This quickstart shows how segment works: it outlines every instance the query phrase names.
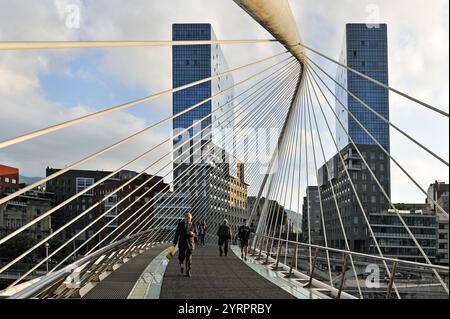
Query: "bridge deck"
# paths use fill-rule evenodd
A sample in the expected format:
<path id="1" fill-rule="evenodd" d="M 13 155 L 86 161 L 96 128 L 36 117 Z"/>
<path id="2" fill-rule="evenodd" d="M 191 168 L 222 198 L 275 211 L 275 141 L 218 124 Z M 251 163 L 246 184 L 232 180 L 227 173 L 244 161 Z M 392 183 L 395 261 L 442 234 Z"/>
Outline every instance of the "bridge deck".
<path id="1" fill-rule="evenodd" d="M 242 261 L 234 253 L 230 251 L 227 256 L 219 257 L 218 248 L 213 246 L 206 247 L 198 247 L 194 254 L 192 265 L 192 277 L 186 278 L 181 274 L 176 256 L 169 264 L 166 270 L 162 284 L 161 290 L 160 299 L 293 299 L 293 296 L 269 281 L 250 268 Z"/>
<path id="2" fill-rule="evenodd" d="M 139 278 L 141 274 L 150 262 L 159 254 L 168 247 L 168 244 L 154 247 L 130 260 L 124 264 L 99 283 L 85 295 L 84 294 L 83 299 L 126 299 L 132 290 L 136 282 Z"/>

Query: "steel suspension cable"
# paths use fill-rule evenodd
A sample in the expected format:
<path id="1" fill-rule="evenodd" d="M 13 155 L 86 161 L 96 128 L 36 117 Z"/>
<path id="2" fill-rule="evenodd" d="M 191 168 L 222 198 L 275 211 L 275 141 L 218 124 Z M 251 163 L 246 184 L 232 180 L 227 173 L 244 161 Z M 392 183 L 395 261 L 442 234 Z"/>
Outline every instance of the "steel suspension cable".
<path id="1" fill-rule="evenodd" d="M 319 184 L 318 168 L 317 164 L 316 151 L 314 140 L 314 136 L 312 128 L 311 113 L 310 109 L 311 107 L 312 101 L 310 93 L 307 86 L 306 92 L 307 91 L 309 97 L 307 105 L 307 109 L 309 124 L 311 138 L 311 142 L 313 151 L 314 167 L 316 174 L 318 188 L 320 187 Z M 342 218 L 341 212 L 337 200 L 335 191 L 334 186 L 330 179 L 330 183 L 336 209 L 342 233 L 344 238 L 344 242 L 347 250 L 351 250 L 348 242 L 348 238 L 346 233 L 344 224 Z M 352 268 L 356 282 L 359 294 L 361 299 L 363 299 L 363 295 L 361 289 L 353 258 L 350 254 L 350 260 Z M 326 158 L 324 158 L 326 171 L 329 175 L 328 161 L 327 163 Z M 319 192 L 319 197 L 321 200 L 320 190 Z"/>
<path id="2" fill-rule="evenodd" d="M 181 86 L 163 91 L 140 99 L 129 102 L 113 107 L 96 112 L 58 124 L 45 128 L 37 130 L 33 132 L 0 142 L 0 149 L 10 146 L 44 135 L 93 119 L 102 116 L 125 109 L 135 105 L 154 100 L 158 98 L 184 90 L 228 75 L 240 70 L 265 62 L 285 54 L 288 52 L 283 52 L 267 58 L 259 60 L 255 62 L 241 66 L 231 70 Z M 174 115 L 170 120 L 177 117 Z"/>
<path id="3" fill-rule="evenodd" d="M 0 199 L 0 205 L 42 184 L 51 180 L 80 165 L 97 157 L 106 152 L 123 144 L 157 126 L 161 125 L 169 120 L 176 118 L 210 100 L 214 97 L 219 95 L 261 74 L 261 72 L 259 72 L 254 75 L 220 92 L 212 97 L 205 100 L 169 118 L 159 122 L 145 129 L 102 150 L 62 169 L 18 191 L 10 195 Z M 44 218 L 50 215 L 55 210 L 60 208 L 61 205 L 60 205 L 50 210 L 50 213 L 46 213 L 41 215 L 37 218 L 14 231 L 1 239 L 0 240 L 0 245 Z M 68 202 L 80 196 L 99 184 L 97 183 L 92 186 L 87 188 L 68 199 L 68 200 L 64 202 Z M 263 72 L 268 69 L 261 71 Z M 232 101 L 225 103 L 227 104 Z"/>
<path id="4" fill-rule="evenodd" d="M 328 86 L 324 81 L 318 74 L 314 69 L 311 69 L 314 74 L 334 97 L 336 100 L 344 109 L 351 117 L 364 131 L 375 143 L 396 165 L 415 185 L 436 207 L 440 212 L 447 216 L 448 216 L 448 213 L 433 199 L 430 196 L 420 185 L 403 167 L 379 142 L 368 130 L 344 104 Z"/>
<path id="5" fill-rule="evenodd" d="M 341 164 L 344 169 L 351 186 L 359 207 L 361 211 L 375 245 L 380 256 L 384 257 L 375 235 L 372 227 L 369 221 L 366 213 L 351 177 L 338 146 L 337 142 L 331 130 L 328 120 L 325 115 L 322 105 L 315 89 L 311 82 L 310 78 L 308 76 L 308 86 L 311 87 L 314 93 L 315 97 L 323 118 L 325 122 L 330 136 L 332 140 L 335 147 L 336 151 L 339 156 Z M 316 128 L 316 132 L 318 136 L 323 156 L 325 163 L 327 162 L 321 136 L 319 132 L 319 129 L 315 112 L 313 107 L 311 107 L 312 112 L 315 123 Z M 383 260 L 384 267 L 389 277 L 392 275 L 387 264 L 386 261 Z M 398 299 L 402 299 L 399 293 L 395 283 L 394 282 L 393 287 L 398 298 Z"/>
<path id="6" fill-rule="evenodd" d="M 188 182 L 187 180 L 186 183 Z M 198 199 L 197 198 L 197 200 L 198 200 Z M 145 226 L 144 225 L 144 227 L 145 227 Z"/>
<path id="7" fill-rule="evenodd" d="M 99 220 L 109 212 L 112 210 L 125 200 L 129 196 L 134 193 L 139 189 L 147 183 L 145 182 L 138 187 L 139 188 L 134 189 L 131 193 L 100 216 L 94 221 L 89 225 L 86 228 L 86 229 Z M 119 214 L 112 220 L 109 222 L 111 222 L 117 218 L 118 218 L 120 214 L 124 213 L 126 210 L 132 206 L 148 192 L 153 189 L 155 185 L 142 195 Z M 200 134 L 204 131 L 208 129 L 208 126 L 201 131 L 195 134 L 192 138 Z M 183 145 L 177 146 L 181 148 L 184 144 L 189 143 L 189 141 L 187 141 L 182 144 Z M 222 115 L 216 120 L 216 121 L 220 120 L 226 113 Z M 202 119 L 201 121 L 202 121 L 212 115 L 210 114 Z M 168 155 L 172 153 L 172 151 L 170 151 L 170 152 L 161 158 L 161 159 Z M 189 130 L 191 128 L 186 128 L 185 131 Z M 124 188 L 124 184 L 119 187 Z M 153 178 L 152 176 L 147 182 Z M 86 242 L 81 246 L 83 246 L 88 242 Z M 111 196 L 111 194 L 110 193 L 107 197 Z M 194 122 L 193 126 L 197 124 L 195 123 Z M 178 157 L 179 159 L 183 154 Z M 167 139 L 171 141 L 171 138 Z M 196 145 L 194 145 L 190 148 L 192 148 Z M 91 239 L 95 236 L 93 236 L 89 239 Z M 79 246 L 77 250 L 79 250 L 80 246 Z M 180 132 L 176 135 L 181 134 Z M 188 150 L 183 153 L 190 151 Z M 161 182 L 164 178 L 160 180 Z M 230 112 L 231 110 L 227 111 Z M 81 233 L 82 231 L 78 232 Z M 198 144 L 198 143 L 199 142 L 195 143 Z M 71 240 L 67 241 L 70 242 L 70 241 Z M 160 171 L 162 170 L 161 168 Z"/>
<path id="8" fill-rule="evenodd" d="M 409 95 L 387 85 L 348 66 L 338 61 L 333 59 L 318 51 L 310 47 L 309 47 L 302 43 L 297 44 L 308 50 L 318 55 L 327 60 L 332 62 L 341 67 L 379 86 L 385 89 L 393 92 L 401 96 L 422 106 L 431 110 L 448 118 L 449 114 L 442 110 L 429 104 L 419 100 Z"/>
<path id="9" fill-rule="evenodd" d="M 181 178 L 183 176 L 178 177 Z M 184 173 L 187 174 L 187 172 Z"/>
<path id="10" fill-rule="evenodd" d="M 327 104 L 335 116 L 338 120 L 339 124 L 343 129 L 351 142 L 351 143 L 363 161 L 372 177 L 376 183 L 383 195 L 388 201 L 390 205 L 401 222 L 414 242 L 420 252 L 426 261 L 427 264 L 432 265 L 432 264 L 428 257 L 410 229 L 396 207 L 392 202 L 376 176 L 373 171 L 367 163 L 365 159 L 359 149 L 356 145 L 348 132 L 335 112 L 318 83 L 313 73 L 310 72 L 306 74 L 310 74 L 316 85 L 327 102 Z M 434 268 L 433 271 L 443 287 L 447 294 L 449 293 L 448 288 L 445 283 Z M 363 125 L 359 123 L 355 117 L 354 119 L 364 130 L 365 128 Z"/>
<path id="11" fill-rule="evenodd" d="M 190 41 L 31 41 L 21 42 L 17 41 L 7 42 L 0 42 L 0 50 L 21 50 L 44 49 L 59 49 L 82 48 L 97 48 L 128 47 L 144 47 L 167 46 L 180 46 L 203 45 L 230 44 L 252 44 L 273 43 L 278 41 L 274 39 L 251 39 L 245 40 L 212 40 Z"/>
<path id="12" fill-rule="evenodd" d="M 447 166 L 449 166 L 449 163 L 441 157 L 439 156 L 424 145 L 418 141 L 394 124 L 388 119 L 386 118 L 370 106 L 360 98 L 351 92 L 335 79 L 330 75 L 314 61 L 308 58 L 307 64 L 312 68 L 317 68 L 337 85 L 367 109 L 374 114 L 383 121 L 389 125 L 405 137 L 421 148 L 428 153 L 441 162 Z"/>

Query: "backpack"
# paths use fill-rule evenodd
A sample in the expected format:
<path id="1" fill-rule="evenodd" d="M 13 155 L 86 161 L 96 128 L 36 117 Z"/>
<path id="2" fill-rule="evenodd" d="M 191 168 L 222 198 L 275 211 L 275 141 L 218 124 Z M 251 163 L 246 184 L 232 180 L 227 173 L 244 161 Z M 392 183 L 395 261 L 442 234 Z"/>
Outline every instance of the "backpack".
<path id="1" fill-rule="evenodd" d="M 245 240 L 249 239 L 250 235 L 250 229 L 248 227 L 244 226 L 242 227 L 241 228 L 239 234 L 241 239 L 244 240 Z"/>

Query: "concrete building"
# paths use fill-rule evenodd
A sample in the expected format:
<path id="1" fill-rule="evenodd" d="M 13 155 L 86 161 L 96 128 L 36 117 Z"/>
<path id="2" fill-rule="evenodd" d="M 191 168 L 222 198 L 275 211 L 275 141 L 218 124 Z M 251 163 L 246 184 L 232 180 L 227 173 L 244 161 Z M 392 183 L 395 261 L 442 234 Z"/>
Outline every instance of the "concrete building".
<path id="1" fill-rule="evenodd" d="M 436 231 L 437 238 L 437 246 L 436 263 L 442 265 L 449 266 L 449 219 L 448 215 L 445 215 L 440 212 L 436 212 L 437 222 L 437 233 Z"/>
<path id="2" fill-rule="evenodd" d="M 449 211 L 449 203 L 448 198 L 449 188 L 449 184 L 443 182 L 435 181 L 434 183 L 430 185 L 427 191 L 428 195 L 426 202 L 431 210 L 436 211 L 438 211 L 436 206 L 433 202 L 428 199 L 431 198 L 448 213 Z"/>
<path id="3" fill-rule="evenodd" d="M 388 210 L 370 214 L 370 222 L 381 249 L 385 257 L 389 257 L 420 262 L 426 262 L 404 226 L 393 209 Z M 424 250 L 431 262 L 436 262 L 437 247 L 436 232 L 437 234 L 436 219 L 436 215 L 434 212 L 427 210 L 426 204 L 395 204 L 396 207 L 419 243 Z M 372 240 L 370 247 L 371 253 L 376 254 L 377 252 Z"/>
<path id="4" fill-rule="evenodd" d="M 95 183 L 112 172 L 104 171 L 76 170 L 71 170 L 46 183 L 46 189 L 55 194 L 55 205 L 59 204 Z M 52 223 L 53 229 L 58 229 L 91 206 L 95 201 L 95 187 L 64 206 L 53 214 Z M 79 232 L 94 219 L 94 213 L 90 212 L 85 216 L 75 222 L 61 232 L 62 238 L 67 239 Z M 82 242 L 93 235 L 95 230 L 91 228 L 77 237 L 76 242 Z M 46 177 L 60 170 L 52 168 L 46 168 Z"/>
<path id="5" fill-rule="evenodd" d="M 40 216 L 53 207 L 54 194 L 48 192 L 38 191 L 29 191 L 2 205 L 0 205 L 0 238 L 5 236 L 15 230 Z M 21 233 L 36 240 L 40 240 L 48 236 L 52 232 L 51 221 L 51 216 L 47 216 L 40 221 L 29 227 Z"/>
<path id="6" fill-rule="evenodd" d="M 426 201 L 429 210 L 432 210 L 436 215 L 437 221 L 436 225 L 437 229 L 436 236 L 437 234 L 437 247 L 436 264 L 447 265 L 449 264 L 449 217 L 443 213 L 434 203 L 427 198 Z M 445 212 L 449 213 L 449 184 L 442 182 L 436 181 L 428 187 L 428 196 L 432 198 Z"/>
<path id="7" fill-rule="evenodd" d="M 141 221 L 145 223 L 149 221 L 147 227 L 151 227 L 156 222 L 153 214 L 155 209 L 155 195 L 161 192 L 169 191 L 168 185 L 163 182 L 163 178 L 158 176 L 153 176 L 145 173 L 136 178 L 137 173 L 130 171 L 121 171 L 113 178 L 107 180 L 95 188 L 94 197 L 95 202 L 100 202 L 99 206 L 93 210 L 94 219 L 108 211 L 108 213 L 99 221 L 95 225 L 94 229 L 98 230 L 111 221 L 112 221 L 99 235 L 100 240 L 115 229 L 119 227 L 123 230 L 128 226 L 132 224 L 122 236 L 126 235 L 132 230 L 139 225 Z M 103 199 L 119 188 L 119 191 L 114 194 L 103 201 Z M 120 187 L 134 178 L 135 179 L 122 188 Z M 132 217 L 131 216 L 145 205 L 145 207 Z M 114 236 L 117 236 L 120 232 L 116 231 Z M 127 195 L 134 192 L 131 196 Z M 120 214 L 119 218 L 114 218 L 119 215 Z"/>
<path id="8" fill-rule="evenodd" d="M 321 190 L 324 214 L 324 221 L 328 239 L 332 247 L 344 248 L 345 244 L 341 225 L 338 217 L 338 213 L 331 186 L 332 182 L 340 212 L 349 243 L 350 249 L 361 252 L 367 252 L 369 248 L 369 235 L 364 216 L 352 189 L 350 180 L 345 171 L 346 167 L 366 214 L 378 213 L 389 209 L 389 204 L 361 158 L 352 145 L 348 145 L 340 152 L 344 160 L 344 166 L 339 155 L 335 155 L 328 163 L 319 169 L 319 186 Z M 358 145 L 359 150 L 387 194 L 390 195 L 390 174 L 386 162 L 386 155 L 379 151 L 378 147 L 373 145 Z"/>
<path id="9" fill-rule="evenodd" d="M 303 217 L 301 213 L 297 213 L 296 211 L 285 209 L 286 212 L 289 225 L 290 232 L 297 234 L 301 234 L 302 232 L 302 227 Z"/>
<path id="10" fill-rule="evenodd" d="M 303 242 L 309 242 L 309 233 L 311 233 L 311 243 L 319 245 L 324 243 L 323 237 L 322 226 L 322 221 L 320 208 L 319 191 L 317 186 L 309 186 L 306 190 L 306 195 L 303 199 L 302 214 L 303 221 L 302 222 L 302 236 Z M 311 225 L 311 231 L 309 231 L 309 225 Z M 308 222 L 308 218 L 310 218 L 310 222 Z"/>
<path id="11" fill-rule="evenodd" d="M 277 233 L 280 228 L 280 224 L 282 228 L 287 220 L 287 214 L 283 206 L 278 203 L 278 201 L 272 200 L 267 200 L 266 198 L 262 197 L 259 202 L 258 206 L 253 217 L 250 221 L 250 227 L 256 231 L 261 217 L 263 212 L 264 212 L 266 224 L 273 230 L 275 228 Z M 248 215 L 250 216 L 256 204 L 257 198 L 253 196 L 249 196 L 247 205 L 248 209 Z"/>
<path id="12" fill-rule="evenodd" d="M 7 166 L 3 165 L 0 165 L 0 196 L 13 193 L 19 189 L 19 169 L 17 168 Z"/>
<path id="13" fill-rule="evenodd" d="M 249 217 L 247 208 L 248 186 L 245 180 L 245 167 L 244 163 L 237 163 L 237 177 L 229 176 L 229 212 L 228 210 L 229 217 L 228 217 L 231 224 L 235 231 L 237 231 L 238 227 L 242 224 L 243 220 Z"/>

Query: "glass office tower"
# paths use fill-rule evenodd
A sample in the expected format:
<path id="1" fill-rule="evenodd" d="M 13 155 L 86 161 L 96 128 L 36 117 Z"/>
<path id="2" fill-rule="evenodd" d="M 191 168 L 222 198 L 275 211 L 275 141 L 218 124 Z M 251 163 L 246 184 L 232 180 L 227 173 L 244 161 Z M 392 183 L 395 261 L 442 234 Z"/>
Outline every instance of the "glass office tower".
<path id="1" fill-rule="evenodd" d="M 377 182 L 372 178 L 369 169 L 374 173 L 386 194 L 390 197 L 390 160 L 375 142 L 349 114 L 340 103 L 344 105 L 385 149 L 390 150 L 389 131 L 389 126 L 348 93 L 347 90 L 363 101 L 370 107 L 389 120 L 389 95 L 387 90 L 349 71 L 339 68 L 337 80 L 346 90 L 336 84 L 336 95 L 340 101 L 336 101 L 336 111 L 345 131 L 337 120 L 336 127 L 336 135 L 340 154 L 344 160 L 337 154 L 325 165 L 319 169 L 319 186 L 322 194 L 324 222 L 327 233 L 327 238 L 331 246 L 338 248 L 346 248 L 342 229 L 337 217 L 338 212 L 334 196 L 338 193 L 338 208 L 344 222 L 348 242 L 351 250 L 368 253 L 371 246 L 371 239 L 358 201 L 352 190 L 353 184 L 365 213 L 369 215 L 379 213 L 388 209 L 389 205 Z M 341 59 L 342 63 L 387 85 L 388 81 L 388 64 L 387 29 L 386 25 L 347 24 L 344 44 Z M 353 146 L 346 132 L 349 134 L 356 147 Z"/>
<path id="2" fill-rule="evenodd" d="M 358 71 L 388 85 L 388 59 L 387 24 L 372 25 L 362 24 L 347 24 L 344 44 L 341 56 L 341 62 Z M 337 79 L 344 87 L 384 117 L 389 120 L 389 94 L 387 90 L 349 71 L 339 68 Z M 336 94 L 341 101 L 348 109 L 368 130 L 388 151 L 390 147 L 389 125 L 383 121 L 340 87 L 336 86 Z M 349 133 L 355 144 L 372 145 L 376 144 L 354 119 L 352 119 L 340 103 L 336 100 L 336 112 Z M 350 139 L 337 121 L 336 125 L 338 146 L 342 149 L 350 143 Z"/>
<path id="3" fill-rule="evenodd" d="M 233 79 L 231 75 L 227 75 L 178 92 L 173 94 L 173 115 L 181 112 L 211 97 L 213 99 L 178 117 L 173 120 L 173 127 L 175 134 L 195 124 L 194 128 L 174 139 L 174 145 L 180 145 L 189 139 L 195 136 L 191 142 L 174 152 L 174 158 L 178 157 L 192 146 L 193 148 L 174 163 L 174 177 L 178 176 L 187 166 L 193 163 L 202 163 L 207 160 L 200 157 L 202 153 L 197 150 L 201 147 L 219 147 L 226 150 L 224 129 L 233 127 L 233 117 L 232 112 L 228 112 L 232 107 L 233 89 L 228 90 L 224 94 L 216 95 L 221 91 L 233 86 Z M 189 45 L 187 46 L 173 46 L 173 84 L 174 88 L 222 73 L 229 69 L 219 45 Z M 210 24 L 173 24 L 172 29 L 173 41 L 212 40 L 217 39 Z M 215 113 L 200 123 L 199 121 L 212 112 Z M 205 131 L 199 134 L 205 127 Z"/>
<path id="4" fill-rule="evenodd" d="M 223 218 L 228 218 L 230 209 L 229 198 L 229 187 L 231 176 L 236 176 L 237 166 L 232 165 L 235 161 L 231 154 L 232 141 L 228 140 L 233 135 L 223 131 L 233 128 L 234 121 L 233 104 L 233 79 L 231 75 L 226 75 L 178 92 L 173 94 L 173 115 L 177 114 L 195 106 L 193 110 L 182 114 L 173 120 L 174 136 L 194 125 L 189 131 L 179 135 L 173 140 L 174 150 L 174 192 L 163 195 L 156 205 L 164 210 L 164 218 L 176 221 L 185 212 L 192 212 L 195 219 L 204 216 L 205 210 L 211 216 L 207 222 L 211 227 L 210 232 L 215 234 L 215 227 L 220 224 Z M 185 45 L 173 46 L 173 88 L 178 87 L 223 73 L 229 70 L 219 45 L 209 45 Z M 210 24 L 173 24 L 172 29 L 173 41 L 204 41 L 217 39 Z"/>

